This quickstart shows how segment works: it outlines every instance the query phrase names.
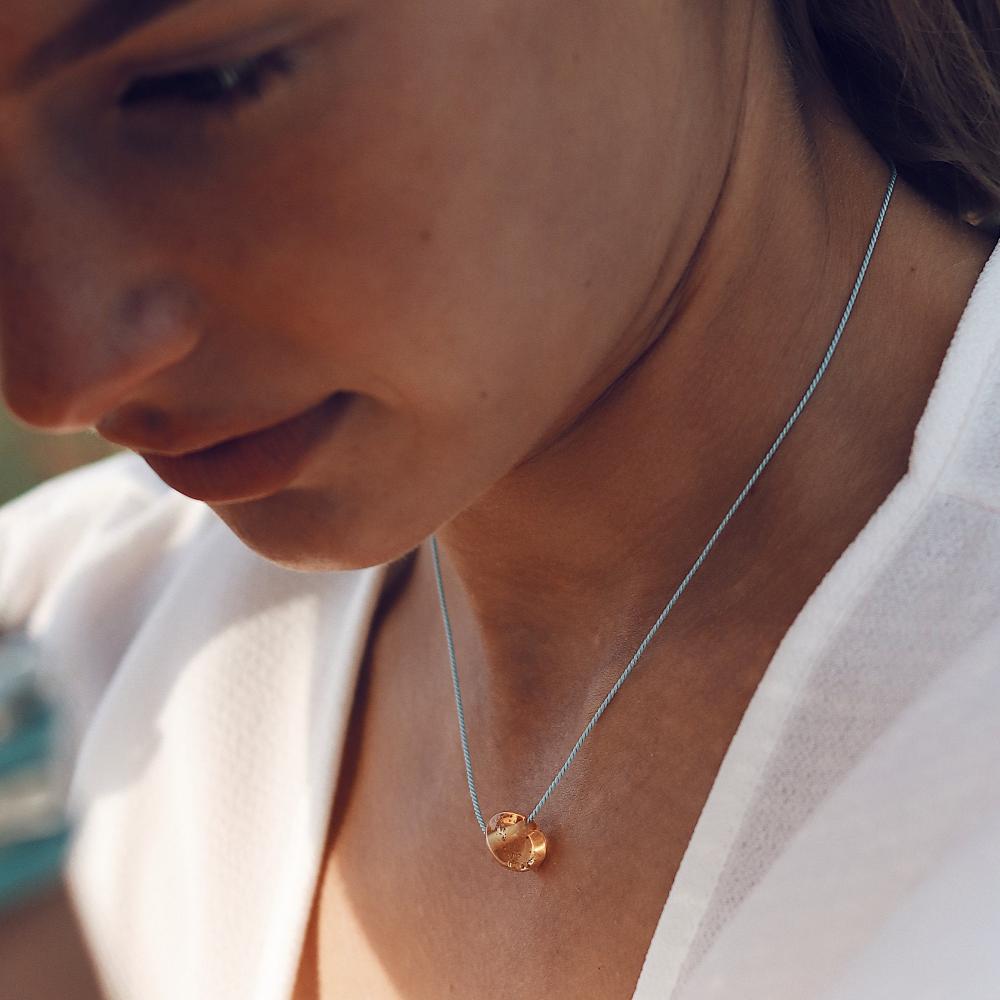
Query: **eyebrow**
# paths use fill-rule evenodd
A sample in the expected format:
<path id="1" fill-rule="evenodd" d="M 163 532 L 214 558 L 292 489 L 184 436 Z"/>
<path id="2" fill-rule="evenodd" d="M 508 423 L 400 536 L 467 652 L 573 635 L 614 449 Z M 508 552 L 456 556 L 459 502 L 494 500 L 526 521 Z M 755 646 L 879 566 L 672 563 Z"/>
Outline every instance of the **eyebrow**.
<path id="1" fill-rule="evenodd" d="M 15 70 L 12 83 L 19 89 L 27 88 L 58 69 L 84 58 L 112 44 L 130 33 L 175 9 L 195 2 L 195 0 L 98 0 L 77 15 L 54 35 L 36 46 Z"/>

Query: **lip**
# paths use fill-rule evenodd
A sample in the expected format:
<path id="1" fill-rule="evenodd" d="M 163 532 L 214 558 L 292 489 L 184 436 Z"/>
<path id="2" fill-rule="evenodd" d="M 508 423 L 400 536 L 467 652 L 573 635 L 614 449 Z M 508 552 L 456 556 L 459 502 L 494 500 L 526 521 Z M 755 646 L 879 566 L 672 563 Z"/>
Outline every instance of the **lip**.
<path id="1" fill-rule="evenodd" d="M 336 393 L 309 409 L 280 423 L 224 441 L 203 449 L 175 455 L 141 451 L 137 452 L 166 484 L 177 491 L 194 499 L 212 503 L 223 503 L 258 499 L 271 495 L 289 485 L 307 463 L 314 449 L 329 433 L 349 398 L 347 393 Z"/>

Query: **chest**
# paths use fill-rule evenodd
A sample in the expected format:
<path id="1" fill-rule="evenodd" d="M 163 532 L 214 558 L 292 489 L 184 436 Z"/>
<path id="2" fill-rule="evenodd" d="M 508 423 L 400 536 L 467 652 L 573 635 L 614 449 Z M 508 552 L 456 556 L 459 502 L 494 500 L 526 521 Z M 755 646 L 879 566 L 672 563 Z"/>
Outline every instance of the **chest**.
<path id="1" fill-rule="evenodd" d="M 549 844 L 546 859 L 538 871 L 512 872 L 492 859 L 471 808 L 447 662 L 441 649 L 421 642 L 437 630 L 417 622 L 395 631 L 391 617 L 377 619 L 361 666 L 293 1000 L 416 1000 L 454 996 L 474 1000 L 508 989 L 553 1000 L 597 996 L 605 1000 L 631 1000 L 674 880 L 729 746 L 772 656 L 805 597 L 806 590 L 787 602 L 770 601 L 771 615 L 737 616 L 753 627 L 716 627 L 705 644 L 673 642 L 668 636 L 621 689 L 537 818 Z M 552 732 L 526 708 L 525 726 L 551 737 L 523 754 L 516 739 L 492 739 L 467 701 L 471 756 L 484 819 L 504 809 L 527 813 L 559 768 L 589 717 L 569 720 L 565 732 Z"/>
<path id="2" fill-rule="evenodd" d="M 680 827 L 693 826 L 696 817 L 675 821 L 675 829 L 664 829 L 654 850 L 628 829 L 629 818 L 613 819 L 606 812 L 579 818 L 579 823 L 552 820 L 545 829 L 552 851 L 539 872 L 508 872 L 492 858 L 470 812 L 457 827 L 450 816 L 439 823 L 425 815 L 388 817 L 372 806 L 352 811 L 325 857 L 317 884 L 294 1000 L 399 1000 L 403 998 L 486 997 L 503 988 L 559 1000 L 589 996 L 625 1000 L 631 998 L 687 840 Z"/>
<path id="3" fill-rule="evenodd" d="M 685 727 L 664 717 L 664 728 L 676 733 L 619 783 L 614 774 L 629 765 L 613 748 L 628 720 L 606 727 L 603 742 L 593 733 L 593 755 L 578 758 L 537 820 L 548 840 L 549 853 L 538 871 L 510 872 L 493 860 L 471 810 L 454 718 L 440 720 L 448 738 L 429 747 L 400 715 L 361 693 L 350 728 L 325 853 L 316 886 L 294 1000 L 399 1000 L 403 998 L 486 997 L 502 987 L 559 1000 L 597 995 L 606 1000 L 630 1000 L 683 855 L 751 690 L 732 700 L 709 733 L 696 742 Z M 482 802 L 484 816 L 520 803 Z M 607 749 L 606 771 L 596 774 L 593 762 Z"/>

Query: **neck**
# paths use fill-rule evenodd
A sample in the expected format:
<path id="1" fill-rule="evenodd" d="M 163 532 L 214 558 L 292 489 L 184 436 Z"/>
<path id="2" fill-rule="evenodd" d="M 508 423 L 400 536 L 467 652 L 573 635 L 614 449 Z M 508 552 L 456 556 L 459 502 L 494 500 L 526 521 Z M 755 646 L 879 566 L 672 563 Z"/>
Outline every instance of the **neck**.
<path id="1" fill-rule="evenodd" d="M 437 534 L 465 692 L 478 690 L 492 712 L 524 704 L 523 692 L 530 687 L 536 704 L 599 703 L 678 586 L 779 432 L 816 372 L 843 313 L 888 184 L 890 169 L 833 106 L 789 126 L 794 105 L 786 88 L 750 73 L 730 151 L 663 258 L 656 286 L 621 339 L 624 346 L 528 458 Z M 871 513 L 906 468 L 914 428 L 965 302 L 993 242 L 967 225 L 945 218 L 899 180 L 861 293 L 829 367 L 804 411 L 666 620 L 673 642 L 700 641 L 725 609 L 738 609 L 808 553 L 832 563 L 860 512 Z M 432 579 L 426 545 L 419 555 L 423 579 Z"/>

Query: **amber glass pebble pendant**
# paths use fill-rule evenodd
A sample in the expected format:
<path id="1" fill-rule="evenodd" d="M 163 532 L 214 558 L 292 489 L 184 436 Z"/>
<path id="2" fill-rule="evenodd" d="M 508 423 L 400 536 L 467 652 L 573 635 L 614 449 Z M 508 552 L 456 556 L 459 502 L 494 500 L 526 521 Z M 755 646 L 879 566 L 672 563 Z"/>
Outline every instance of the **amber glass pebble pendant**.
<path id="1" fill-rule="evenodd" d="M 529 821 L 522 815 L 515 812 L 505 811 L 496 814 L 488 821 L 486 837 L 489 849 L 496 860 L 510 870 L 521 871 L 536 869 L 542 864 L 546 855 L 546 838 L 533 821 Z"/>

